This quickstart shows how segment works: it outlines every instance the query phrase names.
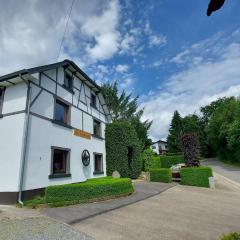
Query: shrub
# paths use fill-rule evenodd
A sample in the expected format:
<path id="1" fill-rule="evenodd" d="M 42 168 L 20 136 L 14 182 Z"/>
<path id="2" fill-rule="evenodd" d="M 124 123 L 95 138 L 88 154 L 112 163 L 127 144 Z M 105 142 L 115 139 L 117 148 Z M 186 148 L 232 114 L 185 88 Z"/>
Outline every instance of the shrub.
<path id="1" fill-rule="evenodd" d="M 149 149 L 144 150 L 142 154 L 143 168 L 144 171 L 149 171 L 150 167 L 151 168 L 154 156 L 154 152 L 153 150 L 149 148 Z"/>
<path id="2" fill-rule="evenodd" d="M 199 147 L 197 135 L 194 133 L 187 133 L 189 134 L 184 134 L 182 137 L 182 146 L 184 154 L 184 158 L 186 162 L 186 165 L 189 167 L 199 166 L 200 165 L 199 158 Z"/>
<path id="3" fill-rule="evenodd" d="M 209 167 L 201 166 L 203 167 L 195 167 L 185 168 L 181 168 L 180 172 L 181 180 L 181 184 L 186 185 L 204 187 L 209 187 L 209 180 L 208 178 L 213 176 L 212 171 L 213 170 Z"/>
<path id="4" fill-rule="evenodd" d="M 219 239 L 224 240 L 240 240 L 240 233 L 237 233 L 236 232 L 226 235 L 224 235 Z"/>
<path id="5" fill-rule="evenodd" d="M 150 181 L 155 182 L 163 182 L 167 183 L 172 182 L 172 174 L 170 169 L 168 168 L 161 168 L 157 169 L 150 169 Z"/>
<path id="6" fill-rule="evenodd" d="M 162 155 L 164 156 L 160 156 L 161 166 L 163 168 L 169 168 L 173 165 L 181 163 L 184 163 L 184 159 L 182 155 L 170 155 L 172 156 Z"/>
<path id="7" fill-rule="evenodd" d="M 140 155 L 141 151 L 140 143 L 135 130 L 129 123 L 125 122 L 113 122 L 115 123 L 108 124 L 106 128 L 106 154 L 107 170 L 107 174 L 110 175 L 116 170 L 120 173 L 121 177 L 125 177 L 136 178 L 138 177 L 143 167 L 142 163 L 142 159 Z"/>
<path id="8" fill-rule="evenodd" d="M 151 163 L 151 167 L 149 168 L 154 169 L 161 168 L 161 163 L 160 156 L 154 156 L 152 159 Z"/>
<path id="9" fill-rule="evenodd" d="M 70 203 L 74 204 L 82 202 L 88 202 L 92 200 L 104 199 L 106 198 L 119 196 L 129 194 L 134 191 L 131 180 L 126 178 L 117 179 L 110 177 L 104 177 L 106 178 L 90 179 L 83 183 L 71 184 L 60 185 L 52 186 L 47 187 L 45 191 L 45 201 L 48 203 Z"/>

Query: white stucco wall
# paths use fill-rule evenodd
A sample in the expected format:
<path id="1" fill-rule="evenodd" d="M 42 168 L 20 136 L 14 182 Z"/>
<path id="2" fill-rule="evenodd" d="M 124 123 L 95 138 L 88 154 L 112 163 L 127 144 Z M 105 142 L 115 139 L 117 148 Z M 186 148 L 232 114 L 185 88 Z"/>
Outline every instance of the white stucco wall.
<path id="1" fill-rule="evenodd" d="M 75 136 L 72 129 L 57 125 L 49 120 L 54 119 L 54 96 L 50 93 L 44 90 L 42 92 L 32 106 L 30 111 L 32 112 L 46 118 L 44 119 L 31 115 L 30 125 L 28 153 L 27 156 L 24 185 L 24 190 L 28 190 L 46 187 L 50 185 L 70 183 L 80 182 L 90 178 L 105 176 L 106 174 L 106 163 L 105 140 L 92 137 L 91 140 Z M 77 89 L 74 89 L 74 95 L 59 85 L 57 87 L 57 96 L 63 99 L 69 103 L 75 105 L 70 107 L 71 111 L 71 120 L 69 125 L 92 134 L 93 132 L 93 117 L 101 120 L 102 137 L 105 137 L 105 122 L 106 120 L 104 115 L 90 106 L 90 88 L 85 86 L 86 99 L 84 95 L 83 86 L 82 87 L 81 96 L 83 101 L 87 101 L 87 106 L 82 103 L 77 104 L 79 108 L 75 107 L 79 97 L 78 89 L 81 87 L 81 83 L 79 79 L 75 78 L 74 85 Z M 70 170 L 72 177 L 49 179 L 49 175 L 51 172 L 51 148 L 52 146 L 71 149 L 70 158 Z M 103 154 L 103 166 L 104 174 L 98 175 L 93 175 L 94 169 L 94 152 Z M 91 161 L 88 167 L 83 166 L 81 155 L 86 148 L 89 151 L 91 156 Z M 44 77 L 41 81 L 43 87 L 54 94 L 55 94 L 55 90 L 53 87 L 52 81 Z M 64 76 L 63 72 L 60 68 L 58 71 L 58 83 L 62 85 Z M 37 86 L 32 85 L 32 100 L 36 97 L 39 90 Z M 54 71 L 50 72 L 46 73 L 54 78 Z M 97 107 L 100 107 L 98 98 L 97 99 Z"/>
<path id="2" fill-rule="evenodd" d="M 158 145 L 156 142 L 155 144 L 151 145 L 151 149 L 156 153 L 159 154 L 159 150 Z"/>
<path id="3" fill-rule="evenodd" d="M 104 173 L 106 173 L 106 162 L 105 141 L 94 138 L 90 140 L 73 135 L 73 130 L 64 128 L 64 127 L 56 125 L 48 121 L 32 116 L 31 119 L 31 129 L 29 139 L 31 144 L 28 150 L 27 162 L 25 175 L 24 190 L 27 190 L 41 188 L 51 185 L 70 183 L 85 181 L 87 179 L 95 177 L 105 176 L 105 174 L 101 175 L 93 175 L 94 165 L 93 152 L 103 153 Z M 48 177 L 51 171 L 51 146 L 67 148 L 71 149 L 70 160 L 70 172 L 73 176 L 65 178 L 49 179 Z M 88 167 L 83 166 L 81 156 L 82 152 L 86 149 L 89 151 L 91 156 L 91 161 Z"/>
<path id="4" fill-rule="evenodd" d="M 25 169 L 23 190 L 28 190 L 46 187 L 50 185 L 79 182 L 84 181 L 89 178 L 105 176 L 106 172 L 106 163 L 105 140 L 92 137 L 91 140 L 75 136 L 72 130 L 55 124 L 50 121 L 54 118 L 54 95 L 56 92 L 56 84 L 42 75 L 41 83 L 41 87 L 45 89 L 41 93 L 30 109 L 31 113 L 41 115 L 42 119 L 31 114 L 28 139 L 27 156 Z M 0 192 L 17 192 L 19 188 L 20 169 L 22 150 L 25 113 L 18 113 L 20 114 L 0 118 L 0 162 L 2 171 L 0 175 Z M 93 134 L 93 117 L 101 120 L 102 137 L 105 138 L 105 124 L 106 118 L 104 114 L 98 112 L 90 106 L 91 89 L 85 85 L 85 93 L 88 97 L 85 97 L 83 87 L 81 92 L 80 99 L 88 104 L 81 103 L 77 104 L 77 108 L 71 105 L 71 120 L 70 125 L 77 128 Z M 70 172 L 72 176 L 67 178 L 49 179 L 49 175 L 51 171 L 51 146 L 53 146 L 71 149 L 70 160 Z M 25 83 L 21 83 L 7 88 L 4 97 L 4 101 L 2 115 L 25 110 L 27 95 L 27 87 Z M 78 89 L 74 89 L 74 95 L 59 85 L 57 87 L 57 95 L 71 104 L 76 105 L 79 98 L 77 91 L 81 86 L 80 80 L 74 79 L 74 86 Z M 104 174 L 100 175 L 93 175 L 94 169 L 94 159 L 93 154 L 94 152 L 103 154 L 103 166 Z M 91 164 L 87 167 L 83 166 L 81 156 L 82 152 L 86 149 L 89 151 L 91 156 Z M 31 84 L 32 92 L 31 100 L 32 102 L 41 90 L 38 86 Z M 62 68 L 58 68 L 58 84 L 63 84 L 64 73 Z M 56 78 L 56 70 L 51 70 L 46 72 L 52 79 Z M 97 97 L 97 108 L 101 106 Z M 38 84 L 40 80 L 33 81 Z M 40 74 L 34 74 L 36 78 Z"/>
<path id="5" fill-rule="evenodd" d="M 2 112 L 2 114 L 12 113 L 13 112 L 25 110 L 26 104 L 27 88 L 26 84 L 22 82 L 16 85 L 7 87 L 4 94 L 4 102 Z"/>
<path id="6" fill-rule="evenodd" d="M 18 191 L 20 164 L 21 160 L 24 123 L 24 119 L 25 115 L 23 112 L 19 114 L 11 115 L 0 118 L 0 164 L 1 168 L 0 179 L 0 192 L 14 192 Z M 7 87 L 4 96 L 3 109 L 2 114 L 13 114 L 16 112 L 25 110 L 26 102 L 27 91 L 27 87 L 25 83 L 21 83 L 14 86 Z"/>

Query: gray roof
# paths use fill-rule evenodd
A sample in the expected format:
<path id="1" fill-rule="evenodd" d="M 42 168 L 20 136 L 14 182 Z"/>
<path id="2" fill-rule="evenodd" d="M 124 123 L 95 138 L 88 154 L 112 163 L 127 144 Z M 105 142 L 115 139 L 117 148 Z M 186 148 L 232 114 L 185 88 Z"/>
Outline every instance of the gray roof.
<path id="1" fill-rule="evenodd" d="M 162 140 L 158 140 L 158 141 L 152 143 L 152 145 L 156 143 L 162 143 L 167 144 L 167 142 Z"/>
<path id="2" fill-rule="evenodd" d="M 9 74 L 4 75 L 0 77 L 0 82 L 2 82 L 10 80 L 10 79 L 18 77 L 20 75 L 32 74 L 40 72 L 49 70 L 53 68 L 62 67 L 72 66 L 75 71 L 80 73 L 95 89 L 97 91 L 101 91 L 101 87 L 100 86 L 96 84 L 96 82 L 92 80 L 89 76 L 80 69 L 73 61 L 67 59 L 60 62 L 55 63 L 41 66 L 36 67 L 27 69 L 23 69 Z"/>

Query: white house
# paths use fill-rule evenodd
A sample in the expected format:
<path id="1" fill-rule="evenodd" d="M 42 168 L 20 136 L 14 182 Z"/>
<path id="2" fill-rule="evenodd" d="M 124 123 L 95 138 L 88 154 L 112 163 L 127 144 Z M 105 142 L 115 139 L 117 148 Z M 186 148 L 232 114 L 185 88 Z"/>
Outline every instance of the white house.
<path id="1" fill-rule="evenodd" d="M 167 142 L 162 140 L 158 140 L 160 141 L 155 142 L 151 145 L 151 149 L 157 154 L 159 155 L 162 154 L 166 153 L 167 149 Z"/>
<path id="2" fill-rule="evenodd" d="M 53 185 L 82 182 L 89 178 L 102 177 L 106 175 L 105 127 L 106 123 L 110 122 L 111 118 L 99 86 L 92 80 L 73 62 L 68 59 L 58 63 L 23 70 L 0 77 L 0 164 L 1 168 L 0 179 L 0 203 L 17 201 L 21 203 L 22 199 L 44 192 L 45 187 Z"/>

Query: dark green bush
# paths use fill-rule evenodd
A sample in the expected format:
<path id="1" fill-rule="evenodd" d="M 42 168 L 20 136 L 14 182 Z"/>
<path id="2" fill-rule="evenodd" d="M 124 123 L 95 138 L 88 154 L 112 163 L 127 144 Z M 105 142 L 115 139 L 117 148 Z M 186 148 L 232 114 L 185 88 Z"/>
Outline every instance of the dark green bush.
<path id="1" fill-rule="evenodd" d="M 208 178 L 213 176 L 212 169 L 209 167 L 201 166 L 203 167 L 197 167 L 181 168 L 180 172 L 181 180 L 181 184 L 185 185 L 194 186 L 205 187 L 209 187 L 209 180 Z"/>
<path id="2" fill-rule="evenodd" d="M 224 235 L 219 239 L 224 240 L 240 240 L 240 233 L 235 233 L 237 232 L 226 235 Z"/>
<path id="3" fill-rule="evenodd" d="M 141 155 L 141 150 L 140 143 L 135 130 L 129 123 L 125 122 L 113 122 L 115 123 L 108 124 L 106 128 L 106 154 L 107 170 L 107 174 L 111 176 L 114 171 L 116 170 L 120 173 L 121 177 L 125 177 L 136 178 L 138 177 L 142 169 L 143 165 Z"/>
<path id="4" fill-rule="evenodd" d="M 134 190 L 130 179 L 124 178 L 117 179 L 110 177 L 104 177 L 106 178 L 90 179 L 83 183 L 71 184 L 60 185 L 52 186 L 47 187 L 45 191 L 45 201 L 48 203 L 70 203 L 74 204 L 82 202 L 88 202 L 92 200 L 96 200 L 124 195 L 132 193 Z"/>
<path id="5" fill-rule="evenodd" d="M 170 169 L 168 168 L 161 168 L 157 169 L 150 169 L 150 181 L 155 182 L 163 182 L 167 183 L 172 182 L 172 173 Z"/>
<path id="6" fill-rule="evenodd" d="M 162 155 L 161 157 L 160 155 L 161 167 L 164 168 L 169 168 L 173 165 L 181 163 L 184 163 L 184 159 L 182 155 L 172 155 L 168 156 L 166 155 Z"/>

